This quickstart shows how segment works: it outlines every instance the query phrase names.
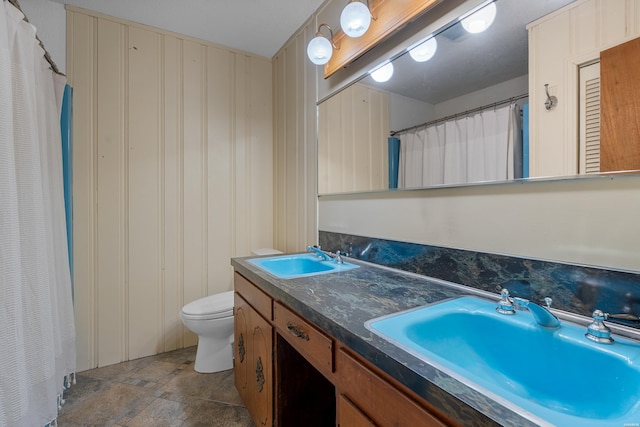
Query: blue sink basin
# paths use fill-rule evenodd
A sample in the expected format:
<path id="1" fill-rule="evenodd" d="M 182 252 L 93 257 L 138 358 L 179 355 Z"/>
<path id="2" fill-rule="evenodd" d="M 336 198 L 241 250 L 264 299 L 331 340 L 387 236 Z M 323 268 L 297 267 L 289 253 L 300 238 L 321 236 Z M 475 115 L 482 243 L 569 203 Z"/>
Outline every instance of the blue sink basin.
<path id="1" fill-rule="evenodd" d="M 261 258 L 251 259 L 248 262 L 260 268 L 273 276 L 286 279 L 309 276 L 353 269 L 359 266 L 344 261 L 341 265 L 333 260 L 323 260 L 314 254 L 308 253 L 298 254 Z"/>
<path id="2" fill-rule="evenodd" d="M 544 425 L 593 427 L 635 425 L 640 424 L 640 343 L 617 337 L 613 344 L 597 344 L 585 338 L 586 327 L 562 322 L 561 327 L 555 329 L 543 328 L 536 323 L 530 313 L 520 310 L 514 315 L 502 315 L 495 311 L 496 303 L 476 297 L 463 297 L 371 320 L 365 325 L 368 329 L 417 357 L 439 368 L 453 377 L 521 413 L 523 409 Z"/>

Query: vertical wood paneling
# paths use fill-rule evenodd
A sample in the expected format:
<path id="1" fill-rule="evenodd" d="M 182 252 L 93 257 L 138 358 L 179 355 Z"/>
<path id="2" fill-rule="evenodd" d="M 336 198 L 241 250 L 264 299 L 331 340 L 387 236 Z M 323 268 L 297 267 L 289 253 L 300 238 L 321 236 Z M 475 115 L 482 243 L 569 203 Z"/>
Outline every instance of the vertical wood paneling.
<path id="1" fill-rule="evenodd" d="M 161 199 L 161 124 L 160 119 L 161 91 L 160 34 L 130 26 L 128 33 L 128 136 L 126 145 L 128 156 L 128 269 L 129 274 L 127 300 L 129 358 L 137 358 L 154 354 L 162 350 L 161 298 L 163 293 L 161 279 L 161 231 L 160 216 L 162 212 Z"/>
<path id="2" fill-rule="evenodd" d="M 600 22 L 598 26 L 600 30 L 601 40 L 600 46 L 609 46 L 633 34 L 630 27 L 627 23 L 627 16 L 631 11 L 629 6 L 633 3 L 626 0 L 599 0 L 597 10 L 600 17 Z"/>
<path id="3" fill-rule="evenodd" d="M 302 193 L 299 188 L 304 170 L 303 163 L 299 162 L 299 152 L 302 148 L 302 142 L 299 138 L 298 132 L 300 105 L 298 99 L 301 87 L 300 77 L 297 73 L 297 63 L 300 59 L 298 53 L 297 39 L 287 48 L 284 58 L 284 74 L 286 82 L 286 88 L 283 99 L 284 103 L 284 112 L 286 119 L 284 123 L 284 156 L 282 165 L 286 167 L 287 174 L 284 185 L 286 196 L 284 209 L 286 213 L 286 221 L 283 227 L 285 241 L 284 246 L 285 250 L 289 252 L 290 248 L 299 247 L 298 238 L 301 220 L 298 214 L 298 209 L 302 202 Z"/>
<path id="4" fill-rule="evenodd" d="M 126 303 L 127 274 L 126 257 L 126 227 L 125 222 L 127 169 L 126 171 L 125 108 L 125 51 L 125 28 L 120 24 L 104 20 L 97 20 L 97 63 L 100 67 L 97 77 L 97 189 L 97 253 L 98 259 L 96 283 L 97 287 L 98 341 L 98 365 L 106 365 L 119 362 L 126 356 L 126 343 L 125 328 L 127 320 Z M 79 145 L 77 139 L 75 145 Z"/>
<path id="5" fill-rule="evenodd" d="M 230 256 L 246 256 L 253 247 L 273 247 L 272 76 L 270 61 L 102 15 L 90 16 L 84 11 L 69 7 L 69 83 L 74 87 L 74 212 L 76 318 L 78 337 L 78 367 L 82 370 L 195 344 L 197 337 L 182 326 L 178 314 L 183 305 L 195 299 L 232 288 Z"/>
<path id="6" fill-rule="evenodd" d="M 281 52 L 273 59 L 273 94 L 274 154 L 273 164 L 274 170 L 274 219 L 273 223 L 274 231 L 274 242 L 276 247 L 281 248 L 285 248 L 286 236 L 286 190 L 285 184 L 287 175 L 284 161 L 285 145 L 285 131 L 286 115 L 284 107 L 284 87 L 285 89 L 284 59 L 285 53 Z"/>
<path id="7" fill-rule="evenodd" d="M 163 199 L 163 240 L 162 244 L 163 258 L 162 269 L 163 273 L 164 319 L 164 351 L 170 351 L 182 346 L 182 336 L 184 329 L 179 318 L 179 312 L 184 303 L 183 295 L 182 266 L 182 174 L 182 129 L 181 124 L 182 110 L 180 101 L 182 97 L 181 80 L 182 75 L 180 41 L 173 36 L 163 35 L 163 82 L 162 93 L 164 97 L 162 101 L 163 125 L 162 141 L 164 150 L 162 186 L 164 190 Z"/>
<path id="8" fill-rule="evenodd" d="M 74 267 L 73 272 L 74 294 L 74 310 L 76 318 L 77 356 L 79 371 L 88 368 L 87 361 L 95 361 L 97 357 L 97 303 L 95 250 L 96 228 L 96 192 L 96 111 L 94 107 L 96 102 L 95 62 L 96 20 L 85 15 L 68 12 L 67 17 L 67 58 L 69 62 L 67 69 L 69 82 L 73 82 L 73 97 L 75 106 L 84 106 L 88 108 L 74 108 L 73 116 L 73 141 L 83 141 L 82 145 L 75 142 L 73 146 L 72 166 L 75 179 L 73 185 L 73 225 Z"/>
<path id="9" fill-rule="evenodd" d="M 308 42 L 316 33 L 310 20 L 275 56 L 273 70 L 274 104 L 274 171 L 276 176 L 274 193 L 275 235 L 277 249 L 292 251 L 303 250 L 306 245 L 317 241 L 317 194 L 318 182 L 326 182 L 330 174 L 318 175 L 318 154 L 316 140 L 317 117 L 316 110 L 317 88 L 316 84 L 317 68 L 306 59 L 306 47 Z"/>
<path id="10" fill-rule="evenodd" d="M 231 267 L 228 260 L 233 254 L 233 227 L 221 227 L 220 224 L 233 224 L 233 208 L 234 190 L 228 183 L 233 182 L 232 175 L 233 168 L 232 161 L 233 145 L 232 141 L 233 95 L 234 91 L 230 83 L 233 78 L 234 65 L 233 60 L 234 55 L 224 50 L 210 47 L 207 54 L 208 64 L 208 119 L 209 123 L 208 132 L 208 184 L 210 193 L 216 195 L 208 199 L 208 219 L 209 275 L 208 292 L 213 293 L 231 289 L 232 278 Z"/>
<path id="11" fill-rule="evenodd" d="M 273 65 L 274 135 L 274 172 L 276 177 L 274 192 L 274 234 L 277 248 L 286 251 L 294 251 L 303 250 L 306 245 L 317 241 L 317 193 L 319 183 L 327 182 L 330 177 L 326 172 L 318 172 L 318 155 L 327 157 L 326 151 L 319 154 L 316 142 L 317 116 L 316 103 L 318 70 L 322 71 L 322 67 L 317 67 L 306 59 L 306 47 L 310 39 L 314 37 L 316 29 L 310 19 L 300 32 L 294 35 L 286 45 L 275 56 Z M 326 128 L 318 132 L 326 132 L 332 128 Z"/>
<path id="12" fill-rule="evenodd" d="M 262 247 L 263 243 L 273 240 L 273 227 L 265 227 L 264 223 L 273 224 L 273 184 L 268 186 L 269 190 L 265 191 L 262 184 L 263 180 L 273 180 L 273 143 L 271 139 L 267 140 L 262 139 L 262 135 L 272 135 L 273 131 L 272 115 L 272 65 L 265 61 L 258 61 L 248 56 L 249 66 L 246 85 L 248 89 L 249 101 L 248 114 L 250 126 L 249 177 L 249 197 L 251 214 L 248 218 L 250 222 L 249 249 Z"/>
<path id="13" fill-rule="evenodd" d="M 203 177 L 205 172 L 203 167 L 205 156 L 203 112 L 206 92 L 203 86 L 203 81 L 205 77 L 203 49 L 198 42 L 184 40 L 182 44 L 183 54 L 183 135 L 184 140 L 183 153 L 183 260 L 184 303 L 189 302 L 204 296 L 206 292 L 206 253 L 207 231 L 205 190 Z M 188 334 L 185 338 L 185 345 L 192 345 L 196 343 L 194 334 Z"/>
<path id="14" fill-rule="evenodd" d="M 236 253 L 246 253 L 250 252 L 248 237 L 249 233 L 247 229 L 249 212 L 248 188 L 249 174 L 251 174 L 248 152 L 249 127 L 247 114 L 248 106 L 248 90 L 245 86 L 248 66 L 247 58 L 243 55 L 234 55 L 235 69 L 233 84 L 234 90 L 234 125 L 233 129 L 235 141 L 233 158 L 235 186 L 234 190 L 235 204 L 234 219 L 235 239 L 236 245 L 234 249 Z"/>
<path id="15" fill-rule="evenodd" d="M 389 94 L 360 84 L 355 84 L 333 96 L 319 105 L 318 138 L 318 190 L 320 194 L 378 190 L 386 188 L 388 175 L 387 168 L 387 137 L 389 133 Z"/>

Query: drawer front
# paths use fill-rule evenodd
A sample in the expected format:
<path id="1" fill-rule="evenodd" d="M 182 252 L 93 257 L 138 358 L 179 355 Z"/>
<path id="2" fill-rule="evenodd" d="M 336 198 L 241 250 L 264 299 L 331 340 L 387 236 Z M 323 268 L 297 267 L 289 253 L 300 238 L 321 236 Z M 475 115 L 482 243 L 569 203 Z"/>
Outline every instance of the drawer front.
<path id="1" fill-rule="evenodd" d="M 270 321 L 273 319 L 272 314 L 272 299 L 265 293 L 237 272 L 234 275 L 234 290 L 238 293 L 258 312 L 266 319 Z"/>
<path id="2" fill-rule="evenodd" d="M 339 390 L 352 402 L 379 426 L 410 426 L 443 427 L 447 425 L 378 375 L 362 363 L 340 349 L 336 355 L 336 374 Z"/>
<path id="3" fill-rule="evenodd" d="M 299 316 L 281 304 L 277 302 L 274 305 L 274 322 L 280 335 L 290 344 L 316 368 L 327 377 L 330 377 L 333 371 L 333 340 L 318 330 Z"/>
<path id="4" fill-rule="evenodd" d="M 339 393 L 337 403 L 337 421 L 338 427 L 378 427 L 350 401 L 343 395 Z"/>

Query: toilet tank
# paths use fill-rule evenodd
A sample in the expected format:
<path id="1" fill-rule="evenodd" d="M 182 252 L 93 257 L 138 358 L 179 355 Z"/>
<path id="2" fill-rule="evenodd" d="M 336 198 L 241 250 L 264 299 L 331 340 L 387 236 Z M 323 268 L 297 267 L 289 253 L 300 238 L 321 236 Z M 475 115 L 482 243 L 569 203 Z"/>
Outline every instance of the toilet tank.
<path id="1" fill-rule="evenodd" d="M 251 255 L 259 256 L 272 255 L 282 254 L 283 252 L 280 251 L 272 248 L 258 248 L 260 249 L 255 249 L 251 251 Z"/>

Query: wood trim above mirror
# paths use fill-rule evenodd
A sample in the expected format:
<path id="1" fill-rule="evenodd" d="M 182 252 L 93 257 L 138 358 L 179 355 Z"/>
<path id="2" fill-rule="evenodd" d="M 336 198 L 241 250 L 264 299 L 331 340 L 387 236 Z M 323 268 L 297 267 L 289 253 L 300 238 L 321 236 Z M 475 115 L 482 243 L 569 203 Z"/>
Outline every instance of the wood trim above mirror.
<path id="1" fill-rule="evenodd" d="M 370 27 L 364 35 L 358 38 L 347 37 L 341 29 L 334 36 L 334 42 L 338 49 L 334 49 L 333 55 L 324 68 L 324 79 L 328 78 L 340 69 L 348 65 L 364 54 L 399 28 L 444 0 L 371 0 L 369 4 L 372 15 L 375 19 L 371 23 Z"/>

